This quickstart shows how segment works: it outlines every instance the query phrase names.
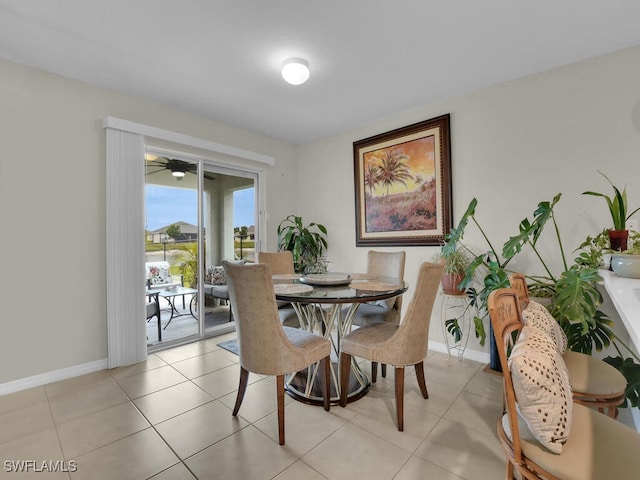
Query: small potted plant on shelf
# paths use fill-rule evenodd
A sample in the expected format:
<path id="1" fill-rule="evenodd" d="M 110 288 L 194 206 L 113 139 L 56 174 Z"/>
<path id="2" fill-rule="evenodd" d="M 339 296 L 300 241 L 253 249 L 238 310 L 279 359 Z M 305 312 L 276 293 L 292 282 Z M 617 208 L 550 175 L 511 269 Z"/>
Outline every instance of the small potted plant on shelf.
<path id="1" fill-rule="evenodd" d="M 640 206 L 630 213 L 627 213 L 628 209 L 626 187 L 626 185 L 621 192 L 606 175 L 598 171 L 607 180 L 614 190 L 614 194 L 610 197 L 602 193 L 590 191 L 583 192 L 584 195 L 589 195 L 602 197 L 606 200 L 613 222 L 613 229 L 608 230 L 611 249 L 615 251 L 622 251 L 627 250 L 627 245 L 629 232 L 626 228 L 626 221 L 634 214 L 640 210 Z"/>
<path id="2" fill-rule="evenodd" d="M 451 240 L 447 240 L 442 246 L 441 250 L 436 256 L 436 260 L 444 264 L 444 270 L 441 282 L 443 293 L 451 295 L 465 295 L 465 288 L 460 286 L 475 256 L 466 246 L 458 242 Z"/>
<path id="3" fill-rule="evenodd" d="M 324 251 L 328 245 L 326 237 L 327 233 L 327 228 L 323 225 L 312 222 L 305 226 L 302 221 L 302 217 L 294 215 L 289 215 L 280 223 L 277 230 L 278 238 L 278 246 L 280 250 L 290 250 L 293 256 L 295 272 L 300 273 L 317 273 L 326 272 L 327 267 L 327 263 L 323 256 Z"/>

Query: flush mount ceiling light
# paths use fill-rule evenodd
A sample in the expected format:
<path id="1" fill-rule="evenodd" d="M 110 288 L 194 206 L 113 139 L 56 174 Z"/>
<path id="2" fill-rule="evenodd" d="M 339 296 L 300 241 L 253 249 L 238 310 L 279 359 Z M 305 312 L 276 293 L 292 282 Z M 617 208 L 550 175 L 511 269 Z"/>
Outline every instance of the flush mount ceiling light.
<path id="1" fill-rule="evenodd" d="M 308 64 L 306 60 L 299 58 L 290 58 L 284 61 L 281 73 L 284 80 L 290 84 L 295 85 L 300 85 L 307 81 L 310 75 Z"/>

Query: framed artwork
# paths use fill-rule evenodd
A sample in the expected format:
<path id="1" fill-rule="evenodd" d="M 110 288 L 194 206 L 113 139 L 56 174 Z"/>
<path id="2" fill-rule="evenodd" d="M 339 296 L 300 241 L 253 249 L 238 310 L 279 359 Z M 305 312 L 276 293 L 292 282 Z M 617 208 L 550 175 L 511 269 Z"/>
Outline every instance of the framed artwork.
<path id="1" fill-rule="evenodd" d="M 386 246 L 441 245 L 452 224 L 451 187 L 450 115 L 445 115 L 354 142 L 354 170 L 356 213 L 356 246 Z"/>

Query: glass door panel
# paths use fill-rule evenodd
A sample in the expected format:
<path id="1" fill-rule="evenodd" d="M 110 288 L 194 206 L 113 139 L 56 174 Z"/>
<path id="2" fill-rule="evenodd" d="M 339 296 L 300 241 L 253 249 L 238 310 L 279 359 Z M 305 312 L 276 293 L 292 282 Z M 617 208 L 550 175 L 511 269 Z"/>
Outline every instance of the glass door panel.
<path id="1" fill-rule="evenodd" d="M 159 312 L 159 321 L 153 304 L 147 308 L 147 347 L 177 343 L 189 337 L 199 338 L 199 324 L 197 312 L 198 264 L 198 164 L 168 157 L 147 154 L 145 161 L 146 168 L 145 183 L 145 268 L 148 293 L 158 295 L 147 295 L 152 304 L 157 297 Z"/>

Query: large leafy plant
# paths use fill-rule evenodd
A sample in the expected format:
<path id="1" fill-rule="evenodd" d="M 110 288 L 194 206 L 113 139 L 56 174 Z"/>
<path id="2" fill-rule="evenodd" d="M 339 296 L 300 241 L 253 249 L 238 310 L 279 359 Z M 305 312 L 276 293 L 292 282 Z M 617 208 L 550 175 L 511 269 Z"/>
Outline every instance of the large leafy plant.
<path id="1" fill-rule="evenodd" d="M 500 256 L 475 219 L 476 200 L 472 201 L 461 222 L 463 229 L 470 218 L 477 226 L 491 248 L 485 256 L 479 256 L 469 270 L 466 279 L 470 283 L 467 292 L 473 302 L 477 305 L 480 318 L 476 318 L 476 334 L 479 334 L 479 324 L 487 314 L 486 302 L 491 291 L 509 285 L 506 267 L 511 260 L 525 248 L 529 248 L 542 265 L 545 275 L 528 276 L 531 283 L 530 290 L 534 294 L 550 297 L 549 309 L 567 334 L 569 349 L 591 355 L 594 349 L 599 351 L 612 345 L 618 353 L 618 357 L 606 357 L 606 361 L 621 371 L 628 381 L 626 396 L 634 407 L 640 405 L 640 366 L 631 358 L 624 358 L 619 346 L 624 348 L 639 362 L 637 355 L 615 335 L 611 328 L 612 322 L 599 308 L 603 300 L 602 295 L 596 286 L 603 281 L 598 272 L 599 261 L 595 263 L 596 255 L 594 250 L 604 242 L 598 237 L 589 240 L 576 249 L 580 252 L 572 264 L 568 263 L 554 209 L 562 196 L 559 192 L 551 201 L 539 202 L 532 219 L 526 218 L 520 222 L 517 235 L 511 237 L 504 243 Z M 563 269 L 559 275 L 554 274 L 538 247 L 538 243 L 547 225 L 552 225 L 553 234 L 559 250 Z M 472 283 L 475 270 L 484 265 L 486 273 L 480 290 L 475 290 Z M 455 231 L 456 235 L 462 236 L 462 232 Z"/>
<path id="2" fill-rule="evenodd" d="M 311 273 L 315 272 L 326 271 L 326 263 L 322 257 L 323 254 L 328 245 L 326 237 L 327 233 L 327 228 L 323 225 L 312 222 L 305 226 L 301 216 L 289 215 L 279 225 L 277 230 L 278 238 L 278 246 L 280 250 L 291 250 L 293 257 L 295 271 L 299 273 Z"/>

